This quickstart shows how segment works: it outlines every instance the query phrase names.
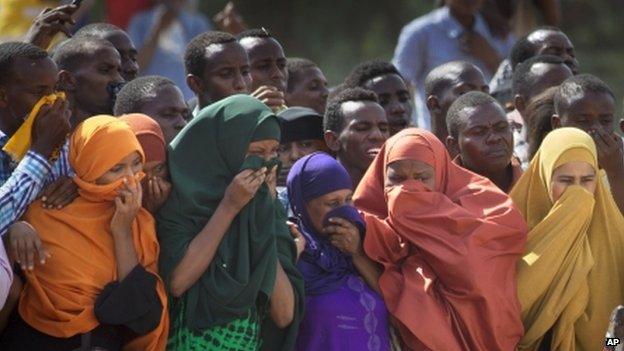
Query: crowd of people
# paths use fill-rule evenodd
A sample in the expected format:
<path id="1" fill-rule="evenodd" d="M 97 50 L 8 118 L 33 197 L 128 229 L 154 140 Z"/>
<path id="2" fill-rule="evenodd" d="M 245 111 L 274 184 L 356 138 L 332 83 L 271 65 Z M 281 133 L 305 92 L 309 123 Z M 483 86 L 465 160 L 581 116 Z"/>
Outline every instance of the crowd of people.
<path id="1" fill-rule="evenodd" d="M 569 36 L 555 26 L 535 27 L 519 37 L 495 30 L 483 1 L 444 0 L 437 9 L 403 27 L 392 62 L 376 59 L 359 63 L 338 86 L 330 88 L 322 68 L 309 59 L 287 56 L 288 50 L 267 28 L 242 30 L 240 17 L 232 32 L 210 30 L 204 19 L 182 10 L 181 0 L 167 0 L 127 20 L 128 31 L 109 23 L 86 24 L 65 41 L 54 38 L 66 31 L 80 5 L 69 4 L 41 12 L 23 40 L 0 43 L 0 350 L 329 350 L 505 350 L 610 350 L 605 337 L 624 339 L 624 254 L 624 146 L 617 132 L 617 97 L 599 77 L 584 73 Z"/>

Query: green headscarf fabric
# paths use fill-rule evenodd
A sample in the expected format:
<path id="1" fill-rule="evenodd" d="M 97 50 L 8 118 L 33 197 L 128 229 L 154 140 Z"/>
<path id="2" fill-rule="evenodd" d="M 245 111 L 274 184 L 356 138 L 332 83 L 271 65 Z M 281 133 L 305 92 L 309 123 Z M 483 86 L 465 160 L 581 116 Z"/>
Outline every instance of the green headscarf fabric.
<path id="1" fill-rule="evenodd" d="M 257 169 L 268 164 L 257 158 L 244 158 L 257 127 L 266 122 L 278 120 L 269 108 L 258 100 L 246 95 L 234 95 L 208 106 L 182 130 L 169 147 L 168 158 L 173 190 L 167 202 L 158 215 L 158 233 L 161 249 L 160 264 L 161 274 L 167 284 L 174 269 L 186 253 L 189 244 L 209 220 L 223 198 L 227 187 L 242 169 L 251 168 Z M 296 294 L 295 320 L 279 342 L 284 344 L 286 349 L 292 348 L 298 327 L 303 311 L 303 280 L 295 266 L 296 250 L 288 229 L 279 200 L 272 198 L 266 185 L 262 185 L 255 196 L 237 215 L 223 238 L 212 263 L 196 283 L 185 293 L 186 301 L 185 311 L 186 327 L 196 330 L 201 330 L 224 324 L 234 319 L 245 318 L 250 310 L 265 308 L 273 289 L 278 259 L 288 275 Z M 272 139 L 279 140 L 279 128 L 270 127 L 262 130 L 272 130 L 278 135 L 267 135 Z M 272 332 L 263 329 L 262 334 Z M 175 303 L 172 307 L 175 316 Z"/>
<path id="2" fill-rule="evenodd" d="M 277 140 L 279 143 L 280 139 L 275 139 L 276 134 L 278 137 L 281 135 L 281 131 L 279 123 L 275 123 L 271 120 L 266 120 L 259 125 L 258 125 L 253 134 L 251 141 L 272 140 Z"/>

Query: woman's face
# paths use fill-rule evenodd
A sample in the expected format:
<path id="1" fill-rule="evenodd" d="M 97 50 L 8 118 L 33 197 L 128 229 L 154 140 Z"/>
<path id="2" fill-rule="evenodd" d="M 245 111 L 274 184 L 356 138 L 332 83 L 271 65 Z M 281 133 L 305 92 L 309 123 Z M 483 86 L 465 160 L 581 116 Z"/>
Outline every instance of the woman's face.
<path id="1" fill-rule="evenodd" d="M 95 181 L 95 184 L 100 185 L 104 185 L 112 183 L 116 181 L 125 177 L 129 177 L 133 178 L 135 175 L 143 170 L 142 158 L 138 151 L 135 151 L 125 157 L 112 167 L 105 173 Z"/>
<path id="2" fill-rule="evenodd" d="M 255 141 L 250 143 L 248 149 L 246 156 L 252 156 L 250 155 L 258 156 L 262 158 L 267 161 L 278 156 L 279 142 L 276 140 L 270 139 L 263 140 Z"/>
<path id="3" fill-rule="evenodd" d="M 416 180 L 422 182 L 430 191 L 435 191 L 435 175 L 434 168 L 430 165 L 421 161 L 411 160 L 401 160 L 390 163 L 387 168 L 385 183 L 385 187 L 389 187 L 399 185 L 408 180 Z"/>
<path id="4" fill-rule="evenodd" d="M 156 161 L 150 161 L 145 163 L 143 170 L 145 173 L 147 178 L 155 177 L 159 177 L 165 180 L 169 179 L 169 174 L 166 162 Z"/>
<path id="5" fill-rule="evenodd" d="M 568 187 L 574 185 L 580 185 L 592 194 L 595 193 L 597 182 L 596 170 L 589 163 L 581 161 L 576 162 L 568 162 L 556 168 L 552 174 L 551 187 L 551 198 L 554 203 L 560 198 Z"/>
<path id="6" fill-rule="evenodd" d="M 345 205 L 352 205 L 352 197 L 353 191 L 349 189 L 343 189 L 334 191 L 308 201 L 306 205 L 306 209 L 315 231 L 322 234 L 323 225 L 323 221 L 328 212 L 338 207 Z"/>

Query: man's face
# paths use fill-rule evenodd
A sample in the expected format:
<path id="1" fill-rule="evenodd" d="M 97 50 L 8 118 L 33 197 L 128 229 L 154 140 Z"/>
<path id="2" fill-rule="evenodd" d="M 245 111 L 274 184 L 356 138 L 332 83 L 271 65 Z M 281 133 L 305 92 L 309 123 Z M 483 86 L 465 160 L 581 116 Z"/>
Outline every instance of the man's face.
<path id="1" fill-rule="evenodd" d="M 327 98 L 329 93 L 328 87 L 328 83 L 326 78 L 320 69 L 316 67 L 312 67 L 300 73 L 291 91 L 286 94 L 286 104 L 289 106 L 299 106 L 311 108 L 319 113 L 324 114 L 326 107 Z"/>
<path id="2" fill-rule="evenodd" d="M 489 87 L 482 73 L 478 70 L 471 67 L 465 68 L 451 80 L 450 84 L 442 91 L 438 99 L 440 110 L 440 114 L 432 117 L 438 119 L 435 124 L 437 130 L 435 132 L 436 136 L 441 140 L 445 140 L 448 135 L 446 124 L 446 115 L 453 102 L 462 95 L 471 91 L 480 91 L 485 93 L 489 93 Z"/>
<path id="3" fill-rule="evenodd" d="M 121 64 L 120 55 L 114 47 L 110 44 L 107 46 L 101 46 L 94 50 L 89 59 L 84 62 L 72 73 L 76 80 L 76 84 L 73 94 L 76 105 L 82 110 L 87 112 L 92 115 L 103 114 L 112 114 L 115 96 L 114 94 L 115 88 L 122 84 L 124 81 L 120 74 L 121 68 Z"/>
<path id="4" fill-rule="evenodd" d="M 389 127 L 390 135 L 393 135 L 406 128 L 410 125 L 412 109 L 411 102 L 411 97 L 407 87 L 403 79 L 396 74 L 388 74 L 382 76 L 376 77 L 366 82 L 364 87 L 375 92 L 378 96 L 380 105 L 385 109 Z"/>
<path id="5" fill-rule="evenodd" d="M 531 67 L 531 74 L 537 78 L 534 83 L 530 88 L 530 93 L 526 98 L 527 102 L 547 89 L 551 87 L 560 85 L 565 80 L 573 75 L 573 74 L 569 67 L 563 64 L 559 64 L 537 63 Z"/>
<path id="6" fill-rule="evenodd" d="M 563 64 L 535 63 L 531 68 L 530 74 L 536 78 L 532 85 L 528 88 L 529 94 L 526 96 L 522 96 L 522 94 L 518 94 L 515 101 L 516 108 L 522 117 L 525 125 L 529 125 L 525 115 L 525 109 L 532 99 L 546 90 L 551 87 L 558 86 L 565 80 L 573 75 L 572 72 L 567 65 Z M 518 126 L 521 130 L 522 125 Z M 521 100 L 517 100 L 519 96 Z"/>
<path id="7" fill-rule="evenodd" d="M 155 120 L 160 126 L 164 135 L 166 144 L 169 144 L 186 124 L 186 116 L 188 116 L 189 110 L 186 104 L 182 93 L 177 86 L 170 84 L 166 84 L 159 88 L 155 97 L 151 100 L 145 103 L 140 112 L 149 116 Z"/>
<path id="8" fill-rule="evenodd" d="M 246 94 L 250 92 L 251 80 L 249 61 L 246 52 L 239 43 L 235 42 L 209 45 L 206 49 L 206 65 L 204 71 L 203 77 L 201 77 L 204 89 L 204 93 L 208 101 L 214 102 L 235 94 Z"/>
<path id="9" fill-rule="evenodd" d="M 483 0 L 446 0 L 445 2 L 448 7 L 455 12 L 461 15 L 473 15 L 477 13 L 481 8 L 483 4 Z"/>
<path id="10" fill-rule="evenodd" d="M 286 67 L 286 58 L 282 47 L 278 41 L 273 38 L 261 38 L 250 37 L 243 38 L 240 42 L 248 54 L 251 68 L 252 84 L 252 92 L 262 86 L 272 86 L 285 93 L 287 88 L 288 73 Z"/>
<path id="11" fill-rule="evenodd" d="M 615 102 L 612 96 L 606 93 L 596 92 L 586 92 L 567 102 L 568 106 L 560 117 L 561 123 L 561 127 L 575 127 L 583 130 L 592 135 L 594 131 L 600 130 L 611 135 L 614 131 L 615 107 Z"/>
<path id="12" fill-rule="evenodd" d="M 560 57 L 575 75 L 579 73 L 579 64 L 575 56 L 575 52 L 574 47 L 568 37 L 563 32 L 548 30 L 541 30 L 531 34 L 527 39 L 538 47 L 536 55 L 552 55 Z"/>
<path id="13" fill-rule="evenodd" d="M 324 140 L 319 140 L 311 139 L 309 140 L 300 140 L 281 144 L 279 150 L 279 158 L 282 164 L 283 168 L 290 168 L 296 161 L 305 156 L 318 151 L 327 151 L 327 147 Z"/>
<path id="14" fill-rule="evenodd" d="M 175 13 L 179 13 L 183 8 L 186 4 L 187 0 L 161 0 L 161 2 L 166 8 Z"/>
<path id="15" fill-rule="evenodd" d="M 129 82 L 137 77 L 139 69 L 137 58 L 138 52 L 129 36 L 123 31 L 116 31 L 110 33 L 103 38 L 112 43 L 119 53 L 121 60 L 121 74 L 125 81 Z"/>
<path id="16" fill-rule="evenodd" d="M 5 77 L 5 83 L 0 88 L 4 91 L 5 95 L 4 101 L 0 101 L 0 106 L 3 110 L 2 115 L 3 122 L 6 126 L 7 130 L 2 131 L 10 136 L 19 128 L 34 106 L 39 99 L 54 92 L 56 87 L 58 70 L 56 65 L 51 58 L 47 57 L 36 60 L 32 60 L 24 58 L 19 58 L 14 61 L 12 65 L 9 77 Z"/>
<path id="17" fill-rule="evenodd" d="M 505 113 L 503 109 L 495 104 L 489 103 L 480 106 L 465 108 L 460 112 L 464 123 L 459 132 L 457 142 L 462 161 L 465 167 L 477 173 L 484 175 L 505 170 L 511 162 L 511 158 L 513 151 L 513 135 Z"/>
<path id="18" fill-rule="evenodd" d="M 380 148 L 389 136 L 388 124 L 385 112 L 381 106 L 375 102 L 363 101 L 349 101 L 342 104 L 342 111 L 345 117 L 345 125 L 338 138 L 339 144 L 339 150 L 337 150 L 337 155 L 340 162 L 344 164 L 348 164 L 362 171 L 366 170 L 379 152 Z"/>

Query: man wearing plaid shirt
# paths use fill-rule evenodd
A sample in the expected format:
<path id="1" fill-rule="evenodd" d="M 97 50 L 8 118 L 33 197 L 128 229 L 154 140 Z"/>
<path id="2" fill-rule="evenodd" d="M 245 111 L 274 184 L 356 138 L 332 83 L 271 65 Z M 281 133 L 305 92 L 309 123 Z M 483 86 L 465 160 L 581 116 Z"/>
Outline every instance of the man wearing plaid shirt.
<path id="1" fill-rule="evenodd" d="M 33 125 L 31 148 L 19 163 L 15 163 L 7 153 L 0 150 L 0 236 L 4 235 L 10 226 L 22 216 L 28 207 L 40 194 L 45 187 L 62 176 L 71 176 L 71 170 L 68 160 L 68 146 L 65 142 L 66 136 L 70 132 L 69 115 L 66 101 L 57 100 L 54 104 L 42 107 Z M 53 93 L 56 85 L 58 69 L 46 52 L 31 44 L 14 42 L 0 44 L 0 149 L 4 146 L 11 136 L 17 131 L 36 103 L 41 97 Z M 59 158 L 54 162 L 49 161 L 53 151 L 61 147 Z"/>

